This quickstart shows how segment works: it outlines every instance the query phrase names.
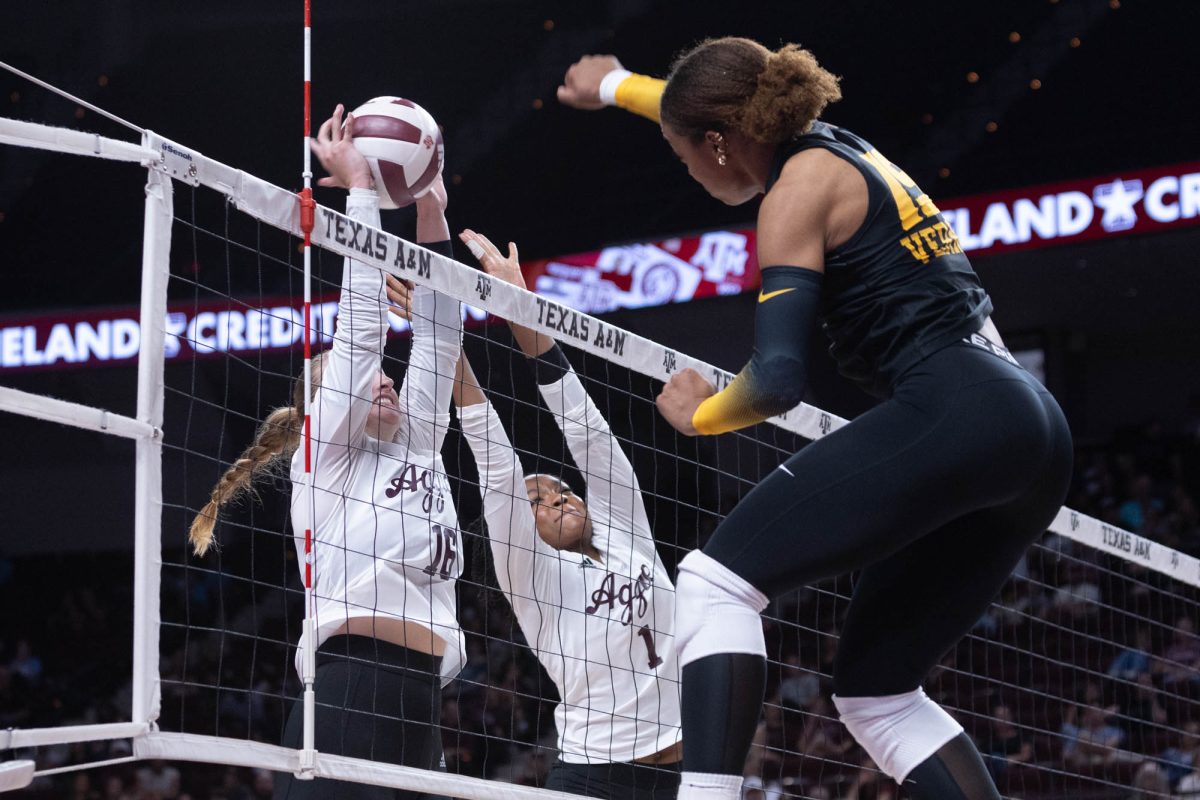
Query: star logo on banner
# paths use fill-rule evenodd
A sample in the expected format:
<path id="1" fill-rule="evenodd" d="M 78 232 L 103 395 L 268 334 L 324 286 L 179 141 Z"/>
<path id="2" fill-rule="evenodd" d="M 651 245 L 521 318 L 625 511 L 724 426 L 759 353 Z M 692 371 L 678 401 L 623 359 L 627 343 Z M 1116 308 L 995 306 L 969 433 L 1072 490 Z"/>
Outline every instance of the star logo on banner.
<path id="1" fill-rule="evenodd" d="M 1101 223 L 1105 231 L 1110 232 L 1129 230 L 1136 224 L 1137 216 L 1134 206 L 1144 196 L 1142 180 L 1124 181 L 1116 178 L 1112 183 L 1099 185 L 1094 188 L 1093 197 L 1095 204 L 1104 211 Z"/>

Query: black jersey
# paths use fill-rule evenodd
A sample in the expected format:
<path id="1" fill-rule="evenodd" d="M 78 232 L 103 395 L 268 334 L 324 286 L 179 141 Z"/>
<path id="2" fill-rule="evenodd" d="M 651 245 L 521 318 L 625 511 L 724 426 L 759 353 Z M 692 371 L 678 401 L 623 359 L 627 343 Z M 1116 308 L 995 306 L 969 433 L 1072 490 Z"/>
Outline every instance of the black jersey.
<path id="1" fill-rule="evenodd" d="M 934 204 L 903 171 L 891 163 L 866 141 L 848 131 L 817 121 L 808 132 L 779 145 L 766 188 L 772 188 L 789 157 L 809 148 L 824 148 L 854 165 L 865 178 L 869 191 L 868 208 L 863 224 L 847 242 L 825 254 L 825 276 L 820 309 L 824 329 L 831 342 L 830 351 L 841 373 L 874 395 L 887 396 L 898 377 L 923 358 L 977 330 L 993 308 L 954 233 Z"/>

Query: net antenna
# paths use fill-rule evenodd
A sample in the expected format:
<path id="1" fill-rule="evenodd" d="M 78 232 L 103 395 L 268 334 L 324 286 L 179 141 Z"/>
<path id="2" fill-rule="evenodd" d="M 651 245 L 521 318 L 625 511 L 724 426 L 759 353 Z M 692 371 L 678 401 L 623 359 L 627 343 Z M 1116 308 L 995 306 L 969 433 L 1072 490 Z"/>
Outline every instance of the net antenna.
<path id="1" fill-rule="evenodd" d="M 312 364 L 312 233 L 315 217 L 315 202 L 312 197 L 311 130 L 311 0 L 304 0 L 303 125 L 303 188 L 299 194 L 300 226 L 303 237 L 303 342 L 304 419 L 303 430 L 305 500 L 309 506 L 309 518 L 315 525 L 316 515 L 315 486 L 312 473 L 311 438 Z M 310 527 L 305 530 L 305 609 L 302 664 L 303 699 L 304 703 L 303 742 L 297 777 L 308 780 L 314 778 L 315 754 L 315 607 L 313 595 L 313 531 Z"/>

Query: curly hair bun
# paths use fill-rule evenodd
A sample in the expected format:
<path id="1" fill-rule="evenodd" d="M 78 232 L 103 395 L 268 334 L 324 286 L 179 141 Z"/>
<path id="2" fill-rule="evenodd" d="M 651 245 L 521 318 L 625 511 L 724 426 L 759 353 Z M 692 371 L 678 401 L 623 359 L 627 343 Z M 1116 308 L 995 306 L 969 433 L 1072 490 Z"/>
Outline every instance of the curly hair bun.
<path id="1" fill-rule="evenodd" d="M 807 130 L 828 104 L 841 98 L 837 77 L 821 67 L 811 52 L 791 43 L 773 52 L 757 42 L 739 36 L 705 40 L 676 59 L 662 97 L 661 116 L 663 123 L 682 135 L 698 138 L 706 131 L 736 129 L 763 143 L 776 144 Z"/>
<path id="2" fill-rule="evenodd" d="M 767 56 L 765 65 L 758 76 L 757 89 L 742 110 L 739 127 L 758 142 L 778 143 L 806 130 L 822 113 L 827 105 L 842 98 L 837 77 L 821 67 L 812 53 L 794 44 L 787 44 Z"/>

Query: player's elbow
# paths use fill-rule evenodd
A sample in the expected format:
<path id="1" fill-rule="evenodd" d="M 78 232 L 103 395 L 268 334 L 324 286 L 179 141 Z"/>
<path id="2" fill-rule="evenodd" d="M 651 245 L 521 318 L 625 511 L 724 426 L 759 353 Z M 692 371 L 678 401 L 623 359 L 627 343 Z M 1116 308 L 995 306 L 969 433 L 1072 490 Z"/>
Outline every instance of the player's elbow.
<path id="1" fill-rule="evenodd" d="M 806 369 L 804 364 L 798 360 L 788 357 L 778 356 L 761 362 L 756 370 L 758 376 L 755 410 L 767 416 L 774 416 L 785 413 L 800 404 L 803 400 L 806 384 Z"/>

